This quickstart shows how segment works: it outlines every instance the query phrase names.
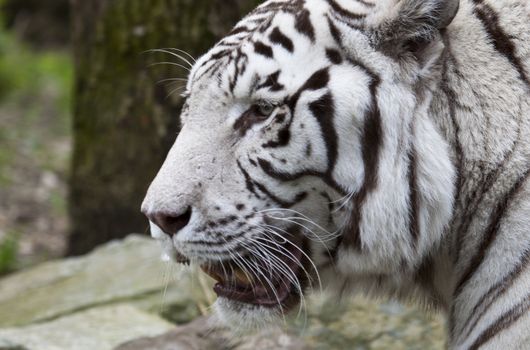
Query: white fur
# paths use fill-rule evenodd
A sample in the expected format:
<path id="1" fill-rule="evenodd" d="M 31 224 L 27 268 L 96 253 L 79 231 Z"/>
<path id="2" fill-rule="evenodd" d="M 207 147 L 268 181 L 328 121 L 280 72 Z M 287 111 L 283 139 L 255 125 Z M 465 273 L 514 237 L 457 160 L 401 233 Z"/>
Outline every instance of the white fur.
<path id="1" fill-rule="evenodd" d="M 490 36 L 475 12 L 488 5 L 498 15 L 501 28 L 512 34 L 515 53 L 528 77 L 530 69 L 530 37 L 528 4 L 516 0 L 486 1 L 477 5 L 468 0 L 461 1 L 459 11 L 449 28 L 440 27 L 454 16 L 455 0 L 383 0 L 370 7 L 354 0 L 335 0 L 343 10 L 366 15 L 355 19 L 334 11 L 327 0 L 307 0 L 305 4 L 315 33 L 315 43 L 297 29 L 293 13 L 252 13 L 236 26 L 253 29 L 227 37 L 197 61 L 189 76 L 187 108 L 182 116 L 183 129 L 148 192 L 142 208 L 147 212 L 182 213 L 189 205 L 193 208 L 190 223 L 170 239 L 153 226 L 153 236 L 165 243 L 170 254 L 174 249 L 196 261 L 228 260 L 239 243 L 259 238 L 265 218 L 272 219 L 279 230 L 287 228 L 295 216 L 311 240 L 311 253 L 324 281 L 344 291 L 411 299 L 446 310 L 449 321 L 449 346 L 454 349 L 468 349 L 481 343 L 486 349 L 528 348 L 529 312 L 489 337 L 488 330 L 511 308 L 527 299 L 530 282 L 528 266 L 482 315 L 472 309 L 490 289 L 512 271 L 530 246 L 528 185 L 523 182 L 512 198 L 509 193 L 530 165 L 529 87 L 506 56 L 495 49 Z M 317 176 L 306 176 L 290 181 L 279 181 L 251 163 L 264 159 L 280 171 L 292 173 L 308 170 L 324 173 L 328 164 L 326 144 L 317 119 L 310 113 L 309 104 L 329 92 L 333 95 L 338 157 L 331 177 L 347 194 L 341 193 Z M 373 106 L 370 88 L 374 74 L 380 79 L 375 94 L 380 113 L 382 144 L 377 164 L 375 189 L 367 194 L 360 208 L 355 208 L 355 197 L 365 184 L 366 165 L 363 161 L 363 128 Z M 261 99 L 281 104 L 287 96 L 292 96 L 314 72 L 329 66 L 330 81 L 324 88 L 302 92 L 294 111 L 280 105 L 267 121 L 253 124 L 242 137 L 233 127 L 242 114 Z M 274 320 L 282 312 L 221 299 L 215 304 L 220 319 L 231 325 L 257 327 Z M 479 255 L 496 214 L 496 207 L 506 197 L 507 205 L 493 240 L 476 269 L 460 291 L 456 286 Z M 278 205 L 257 189 L 257 195 L 250 192 L 239 166 L 273 195 L 289 202 L 303 190 L 308 196 L 287 211 L 270 212 Z M 360 248 L 340 245 L 334 262 L 325 253 L 342 237 L 348 240 L 351 212 L 360 209 Z M 277 71 L 285 91 L 252 91 L 253 85 Z M 273 140 L 286 123 L 291 123 L 291 136 L 287 147 L 265 148 L 263 143 Z M 243 229 L 229 223 L 213 231 L 206 224 L 233 215 L 239 218 L 251 214 Z M 294 53 L 270 41 L 269 34 L 275 26 L 294 42 Z M 236 67 L 227 57 L 213 61 L 212 56 L 226 50 L 229 44 L 237 44 L 238 52 L 230 45 L 229 55 L 248 57 Z M 413 218 L 411 187 L 416 194 L 418 238 L 416 244 L 410 232 Z M 198 241 L 220 243 L 217 233 L 226 238 L 241 234 L 241 239 L 211 247 L 192 244 Z M 272 47 L 274 60 L 254 52 L 255 40 Z M 325 54 L 328 47 L 339 51 L 345 62 L 333 66 Z M 418 52 L 408 52 L 405 41 L 423 39 L 423 45 Z M 341 44 L 336 43 L 328 25 L 328 18 L 340 30 Z M 276 124 L 275 116 L 285 112 L 285 121 Z M 411 168 L 415 170 L 414 186 L 410 187 Z M 235 210 L 236 203 L 245 204 L 242 213 Z M 237 75 L 233 93 L 226 93 Z M 479 320 L 473 328 L 467 320 Z M 312 155 L 305 153 L 309 143 Z M 329 198 L 335 206 L 329 210 Z M 265 32 L 258 31 L 265 22 Z"/>

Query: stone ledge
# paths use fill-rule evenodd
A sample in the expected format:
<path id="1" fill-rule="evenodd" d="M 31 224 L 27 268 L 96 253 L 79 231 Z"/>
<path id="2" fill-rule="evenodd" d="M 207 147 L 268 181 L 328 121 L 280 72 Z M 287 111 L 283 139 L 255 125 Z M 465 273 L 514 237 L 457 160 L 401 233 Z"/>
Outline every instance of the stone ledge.
<path id="1" fill-rule="evenodd" d="M 47 323 L 37 324 L 19 328 L 0 329 L 0 343 L 12 344 L 17 346 L 21 349 L 38 350 L 65 350 L 69 349 L 82 350 L 110 350 L 120 344 L 139 337 L 148 336 L 157 336 L 175 328 L 172 324 L 152 314 L 148 314 L 129 305 L 114 305 L 116 306 L 97 308 L 63 317 Z M 12 347 L 6 349 L 18 349 Z"/>

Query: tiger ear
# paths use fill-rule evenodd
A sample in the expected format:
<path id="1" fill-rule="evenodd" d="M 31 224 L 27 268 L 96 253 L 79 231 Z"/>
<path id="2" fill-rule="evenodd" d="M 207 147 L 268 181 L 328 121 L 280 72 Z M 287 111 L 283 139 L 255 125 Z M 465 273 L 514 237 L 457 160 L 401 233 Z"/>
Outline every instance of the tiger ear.
<path id="1" fill-rule="evenodd" d="M 396 2 L 395 6 L 389 9 L 386 16 L 381 16 L 379 23 L 375 24 L 373 34 L 373 43 L 379 48 L 384 49 L 389 49 L 397 54 L 401 54 L 407 51 L 414 53 L 419 52 L 426 47 L 436 38 L 440 31 L 444 29 L 452 22 L 458 11 L 459 7 L 459 0 L 402 0 Z"/>

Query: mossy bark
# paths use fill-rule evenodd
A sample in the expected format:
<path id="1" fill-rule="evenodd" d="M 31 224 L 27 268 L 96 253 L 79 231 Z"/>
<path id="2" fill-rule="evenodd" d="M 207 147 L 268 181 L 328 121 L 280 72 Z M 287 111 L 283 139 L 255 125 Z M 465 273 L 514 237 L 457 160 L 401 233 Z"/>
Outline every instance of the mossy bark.
<path id="1" fill-rule="evenodd" d="M 178 62 L 169 55 L 145 52 L 151 49 L 173 47 L 185 50 L 196 56 L 202 53 L 224 34 L 248 11 L 260 1 L 226 0 L 72 0 L 73 37 L 76 77 L 74 96 L 74 148 L 69 201 L 71 225 L 68 254 L 75 255 L 85 253 L 98 244 L 124 236 L 131 232 L 146 232 L 148 221 L 139 213 L 140 204 L 148 186 L 164 159 L 179 130 L 179 114 L 181 103 L 178 93 L 170 93 L 178 86 L 156 83 L 163 79 L 186 76 L 186 71 L 172 65 L 150 65 L 162 61 Z"/>

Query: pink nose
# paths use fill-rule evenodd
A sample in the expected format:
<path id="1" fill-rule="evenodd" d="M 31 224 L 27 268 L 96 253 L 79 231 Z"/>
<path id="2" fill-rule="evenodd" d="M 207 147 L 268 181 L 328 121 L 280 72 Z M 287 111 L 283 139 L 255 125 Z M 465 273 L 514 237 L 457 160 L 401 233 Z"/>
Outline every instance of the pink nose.
<path id="1" fill-rule="evenodd" d="M 182 229 L 189 223 L 192 211 L 189 206 L 184 213 L 180 214 L 171 213 L 163 211 L 156 211 L 148 213 L 144 211 L 143 212 L 148 218 L 152 222 L 155 224 L 167 234 L 171 237 L 176 234 Z"/>

